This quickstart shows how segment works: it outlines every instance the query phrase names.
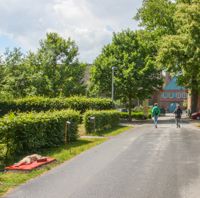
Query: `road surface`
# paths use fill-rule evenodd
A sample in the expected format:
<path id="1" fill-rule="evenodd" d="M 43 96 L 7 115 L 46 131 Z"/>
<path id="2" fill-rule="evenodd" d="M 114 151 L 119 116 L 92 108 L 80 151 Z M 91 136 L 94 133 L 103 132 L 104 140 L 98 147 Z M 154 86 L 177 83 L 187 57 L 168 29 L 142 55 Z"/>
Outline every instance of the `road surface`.
<path id="1" fill-rule="evenodd" d="M 78 156 L 43 175 L 35 179 L 30 181 L 7 194 L 6 198 L 200 198 L 200 130 L 188 123 L 184 123 L 180 129 L 175 127 L 174 122 L 162 121 L 156 130 L 151 124 L 146 124 L 138 125 L 134 128 L 120 135 L 110 139 L 110 140 L 87 151 Z"/>

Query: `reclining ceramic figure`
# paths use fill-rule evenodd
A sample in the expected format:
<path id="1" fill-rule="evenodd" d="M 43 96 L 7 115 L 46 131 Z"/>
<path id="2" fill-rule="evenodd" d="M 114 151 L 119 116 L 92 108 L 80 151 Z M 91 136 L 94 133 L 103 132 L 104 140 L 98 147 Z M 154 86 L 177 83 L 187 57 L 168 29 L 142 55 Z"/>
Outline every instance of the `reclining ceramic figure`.
<path id="1" fill-rule="evenodd" d="M 38 162 L 42 162 L 47 161 L 47 157 L 44 157 L 40 155 L 36 154 L 33 154 L 25 157 L 17 163 L 13 165 L 18 166 L 30 164 L 36 161 Z"/>

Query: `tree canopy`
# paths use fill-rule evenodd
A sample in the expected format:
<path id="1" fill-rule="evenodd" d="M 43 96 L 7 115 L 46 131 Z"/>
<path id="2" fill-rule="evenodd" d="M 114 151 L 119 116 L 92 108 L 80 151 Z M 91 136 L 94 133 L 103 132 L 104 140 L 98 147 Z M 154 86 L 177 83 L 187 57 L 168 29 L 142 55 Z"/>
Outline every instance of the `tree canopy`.
<path id="1" fill-rule="evenodd" d="M 39 62 L 39 67 L 43 70 L 44 74 L 50 82 L 49 96 L 57 96 L 60 94 L 66 96 L 81 94 L 85 94 L 85 86 L 83 85 L 83 81 L 85 68 L 84 64 L 79 63 L 77 56 L 78 56 L 78 48 L 74 42 L 70 38 L 66 40 L 61 37 L 55 33 L 49 33 L 46 38 L 40 42 L 40 47 L 38 51 L 37 55 Z"/>
<path id="2" fill-rule="evenodd" d="M 169 71 L 174 74 L 178 76 L 178 83 L 191 89 L 192 95 L 192 112 L 197 111 L 197 101 L 200 89 L 199 84 L 200 69 L 199 65 L 200 53 L 199 37 L 200 33 L 200 4 L 199 0 L 179 0 L 175 1 L 165 0 L 145 0 L 141 9 L 139 9 L 136 19 L 140 20 L 140 25 L 144 27 L 146 31 L 147 31 L 156 36 L 154 41 L 157 43 L 156 46 L 157 53 L 155 53 L 156 58 L 158 63 L 162 69 Z"/>
<path id="3" fill-rule="evenodd" d="M 112 67 L 115 67 L 114 75 L 115 81 L 115 98 L 123 100 L 128 102 L 129 106 L 129 113 L 132 106 L 132 101 L 137 98 L 142 99 L 148 98 L 152 93 L 154 91 L 160 87 L 162 83 L 160 72 L 155 66 L 155 63 L 153 55 L 153 49 L 152 45 L 149 45 L 148 35 L 144 31 L 140 31 L 136 32 L 129 30 L 125 30 L 119 33 L 114 33 L 113 37 L 112 42 L 104 47 L 101 54 L 97 58 L 94 62 L 91 72 L 91 93 L 95 95 L 101 96 L 101 95 L 109 97 L 111 96 L 112 71 Z"/>
<path id="4" fill-rule="evenodd" d="M 162 35 L 167 33 L 171 33 L 175 32 L 174 22 L 173 20 L 173 16 L 175 9 L 175 4 L 169 0 L 144 0 L 142 6 L 138 11 L 135 17 L 134 18 L 140 22 L 140 26 L 145 27 L 145 30 L 157 32 L 158 35 L 162 36 Z"/>
<path id="5" fill-rule="evenodd" d="M 176 7 L 176 11 L 174 14 L 174 21 L 176 29 L 176 35 L 166 35 L 161 39 L 158 57 L 157 59 L 159 63 L 166 66 L 168 70 L 174 73 L 178 76 L 179 83 L 191 89 L 193 99 L 192 102 L 192 112 L 196 111 L 197 104 L 197 100 L 200 88 L 200 64 L 199 66 L 200 58 L 200 37 L 199 39 L 200 33 L 200 2 L 195 0 L 191 1 L 186 1 L 178 3 Z"/>
<path id="6" fill-rule="evenodd" d="M 83 82 L 84 77 L 85 73 L 85 64 L 80 63 L 78 59 L 78 48 L 75 43 L 69 37 L 67 40 L 61 37 L 56 33 L 48 33 L 45 39 L 40 41 L 40 46 L 36 52 L 29 52 L 24 55 L 20 49 L 15 48 L 12 50 L 6 50 L 6 51 L 0 65 L 1 73 L 0 77 L 1 79 L 0 87 L 1 95 L 12 97 L 22 97 L 35 95 L 39 95 L 51 97 L 62 96 L 67 96 L 85 94 L 85 86 Z"/>

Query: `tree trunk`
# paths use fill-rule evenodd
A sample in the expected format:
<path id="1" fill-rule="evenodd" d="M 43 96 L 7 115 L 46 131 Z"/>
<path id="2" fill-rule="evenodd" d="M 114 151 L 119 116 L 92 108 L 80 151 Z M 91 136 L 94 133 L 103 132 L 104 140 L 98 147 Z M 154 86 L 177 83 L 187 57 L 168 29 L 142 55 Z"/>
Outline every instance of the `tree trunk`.
<path id="1" fill-rule="evenodd" d="M 191 93 L 191 113 L 197 112 L 198 108 L 197 110 L 198 103 L 198 99 L 199 93 L 198 95 L 198 90 L 192 88 Z"/>
<path id="2" fill-rule="evenodd" d="M 191 113 L 197 112 L 198 102 L 198 98 L 199 94 L 198 87 L 197 77 L 195 74 L 192 78 L 192 82 L 191 97 Z"/>
<path id="3" fill-rule="evenodd" d="M 131 111 L 132 107 L 132 99 L 133 98 L 129 97 L 129 102 L 128 106 L 129 114 L 129 119 L 127 120 L 132 121 Z"/>

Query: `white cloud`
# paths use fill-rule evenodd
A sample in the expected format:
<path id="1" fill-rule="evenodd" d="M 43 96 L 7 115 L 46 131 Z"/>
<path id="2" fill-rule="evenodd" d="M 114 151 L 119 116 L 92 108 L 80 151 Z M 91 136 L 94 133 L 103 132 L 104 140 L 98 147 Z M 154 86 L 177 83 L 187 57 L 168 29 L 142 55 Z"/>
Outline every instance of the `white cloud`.
<path id="1" fill-rule="evenodd" d="M 111 41 L 113 31 L 119 31 L 123 28 L 136 28 L 136 22 L 133 21 L 132 18 L 141 4 L 143 0 L 66 0 L 0 0 L 0 36 L 3 35 L 9 37 L 9 39 L 13 39 L 15 43 L 18 43 L 22 48 L 27 50 L 30 49 L 34 50 L 38 47 L 40 39 L 43 39 L 46 33 L 52 31 L 58 32 L 60 34 L 64 37 L 70 37 L 75 40 L 79 47 L 81 60 L 91 62 L 100 52 L 103 46 Z"/>

